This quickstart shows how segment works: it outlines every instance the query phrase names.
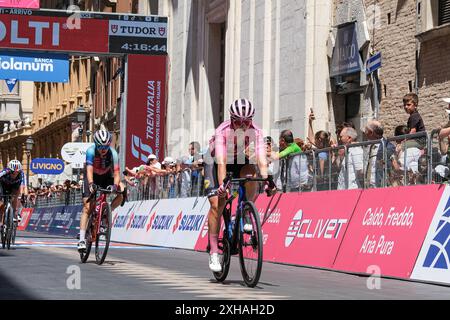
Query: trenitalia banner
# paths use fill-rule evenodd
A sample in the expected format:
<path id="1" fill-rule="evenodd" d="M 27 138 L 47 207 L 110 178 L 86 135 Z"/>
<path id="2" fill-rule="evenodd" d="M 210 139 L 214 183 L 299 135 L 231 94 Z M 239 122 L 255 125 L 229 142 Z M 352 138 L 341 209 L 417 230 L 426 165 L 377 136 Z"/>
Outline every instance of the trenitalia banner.
<path id="1" fill-rule="evenodd" d="M 385 276 L 405 278 L 410 278 L 417 257 L 444 189 L 439 185 L 420 186 L 364 190 L 362 195 L 357 205 L 333 269 L 362 273 L 371 273 L 372 268 L 376 267 Z"/>
<path id="2" fill-rule="evenodd" d="M 45 158 L 36 158 L 31 161 L 30 168 L 33 173 L 38 174 L 58 175 L 64 172 L 64 163 L 63 161 L 59 159 Z"/>
<path id="3" fill-rule="evenodd" d="M 125 165 L 130 168 L 141 165 L 146 162 L 149 154 L 155 154 L 159 160 L 164 158 L 165 125 L 166 105 L 167 61 L 166 56 L 156 56 L 128 55 L 128 69 L 127 74 L 134 77 L 128 78 L 126 124 L 126 154 Z"/>
<path id="4" fill-rule="evenodd" d="M 125 54 L 164 55 L 167 51 L 167 17 L 99 13 L 95 12 L 35 10 L 30 9 L 0 8 L 0 48 L 53 51 L 63 51 L 72 53 Z"/>
<path id="5" fill-rule="evenodd" d="M 450 187 L 447 186 L 444 192 L 435 214 L 431 223 L 426 237 L 415 265 L 411 278 L 417 280 L 438 282 L 443 283 L 450 284 Z"/>
<path id="6" fill-rule="evenodd" d="M 40 1 L 38 0 L 0 0 L 0 7 L 15 8 L 21 8 L 38 9 L 40 6 Z"/>
<path id="7" fill-rule="evenodd" d="M 69 56 L 66 54 L 57 54 L 17 52 L 8 52 L 4 51 L 0 53 L 0 79 L 13 79 L 25 81 L 48 82 L 59 82 L 64 83 L 68 82 L 69 76 Z"/>

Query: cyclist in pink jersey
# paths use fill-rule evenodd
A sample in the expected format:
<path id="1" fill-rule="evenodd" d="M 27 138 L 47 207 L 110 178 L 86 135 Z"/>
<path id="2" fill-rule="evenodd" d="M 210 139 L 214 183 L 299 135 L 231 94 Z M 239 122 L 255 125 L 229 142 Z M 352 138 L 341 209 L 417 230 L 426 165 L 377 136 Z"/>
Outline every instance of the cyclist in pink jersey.
<path id="1" fill-rule="evenodd" d="M 233 177 L 237 178 L 250 176 L 255 177 L 259 174 L 263 178 L 268 178 L 268 170 L 265 146 L 262 132 L 252 121 L 255 111 L 254 107 L 248 99 L 238 99 L 229 106 L 230 120 L 224 122 L 216 129 L 215 134 L 210 141 L 207 156 L 210 159 L 205 159 L 205 180 L 207 187 L 206 191 L 210 202 L 210 209 L 208 215 L 209 240 L 210 246 L 209 267 L 214 272 L 220 272 L 222 268 L 219 260 L 218 239 L 220 223 L 220 218 L 226 202 L 226 186 L 222 183 L 226 176 L 227 172 L 233 172 Z M 258 186 L 258 182 L 248 182 L 246 185 L 247 199 L 254 201 L 257 194 Z M 277 189 L 272 181 L 266 185 L 266 190 L 272 191 Z"/>

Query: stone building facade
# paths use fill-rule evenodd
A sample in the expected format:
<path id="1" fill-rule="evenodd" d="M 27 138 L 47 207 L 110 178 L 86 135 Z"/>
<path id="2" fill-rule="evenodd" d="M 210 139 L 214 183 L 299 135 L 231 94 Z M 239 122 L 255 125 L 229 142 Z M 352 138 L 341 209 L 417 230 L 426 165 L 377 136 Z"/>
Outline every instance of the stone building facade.
<path id="1" fill-rule="evenodd" d="M 313 107 L 317 118 L 316 129 L 329 129 L 333 112 L 329 105 L 329 82 L 327 52 L 327 41 L 329 34 L 332 11 L 331 2 L 326 0 L 287 0 L 281 1 L 259 0 L 226 1 L 220 0 L 160 0 L 156 2 L 148 2 L 148 7 L 156 8 L 158 14 L 169 18 L 168 54 L 170 59 L 169 90 L 167 121 L 167 152 L 174 157 L 186 153 L 189 141 L 199 140 L 204 148 L 218 123 L 228 118 L 227 107 L 234 100 L 241 97 L 249 98 L 256 107 L 255 123 L 277 140 L 281 129 L 291 128 L 296 136 L 304 137 L 307 133 L 309 109 Z"/>
<path id="2" fill-rule="evenodd" d="M 447 113 L 443 109 L 446 105 L 441 98 L 450 97 L 450 57 L 450 24 L 442 20 L 442 6 L 450 6 L 450 0 L 353 0 L 349 1 L 335 0 L 334 5 L 333 26 L 354 21 L 357 25 L 368 37 L 369 43 L 366 50 L 361 52 L 365 63 L 370 52 L 382 52 L 382 67 L 378 70 L 379 82 L 379 101 L 374 101 L 373 87 L 369 76 L 366 80 L 365 94 L 361 94 L 358 118 L 363 121 L 356 121 L 358 127 L 363 129 L 366 120 L 376 116 L 374 103 L 380 103 L 378 118 L 385 126 L 387 135 L 392 135 L 395 127 L 400 124 L 406 124 L 409 115 L 403 110 L 402 99 L 404 95 L 410 92 L 416 92 L 419 97 L 419 111 L 423 118 L 427 131 L 440 127 L 448 121 Z M 337 99 L 336 104 L 342 104 L 346 101 Z"/>

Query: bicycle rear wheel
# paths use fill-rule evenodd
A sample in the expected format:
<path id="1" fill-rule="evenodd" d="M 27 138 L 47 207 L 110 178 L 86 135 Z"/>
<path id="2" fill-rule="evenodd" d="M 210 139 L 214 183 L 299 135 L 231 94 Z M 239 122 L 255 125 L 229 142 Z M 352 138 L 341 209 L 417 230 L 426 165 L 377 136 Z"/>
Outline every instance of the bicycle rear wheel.
<path id="1" fill-rule="evenodd" d="M 78 253 L 80 254 L 80 256 L 81 262 L 84 263 L 86 262 L 90 254 L 91 249 L 92 245 L 92 240 L 93 224 L 92 222 L 94 214 L 92 213 L 89 218 L 88 220 L 88 224 L 86 230 L 85 240 L 86 244 L 86 251 Z"/>
<path id="2" fill-rule="evenodd" d="M 96 241 L 95 253 L 96 259 L 96 264 L 100 265 L 104 262 L 109 248 L 111 233 L 111 227 L 110 223 L 111 219 L 111 209 L 109 204 L 106 204 L 103 209 L 100 228 L 100 232 L 97 234 Z"/>
<path id="3" fill-rule="evenodd" d="M 220 282 L 223 282 L 226 278 L 229 272 L 230 265 L 231 253 L 230 243 L 228 239 L 227 230 L 227 226 L 224 217 L 224 215 L 230 216 L 229 208 L 226 206 L 223 211 L 220 221 L 220 228 L 218 240 L 218 244 L 220 261 L 222 268 L 222 272 L 213 272 L 215 279 Z"/>
<path id="4" fill-rule="evenodd" d="M 245 202 L 240 216 L 239 227 L 239 257 L 242 277 L 247 286 L 251 287 L 255 287 L 257 284 L 261 275 L 263 259 L 263 239 L 259 215 L 253 203 L 251 202 Z M 248 231 L 244 231 L 244 224 L 250 224 L 252 229 Z"/>

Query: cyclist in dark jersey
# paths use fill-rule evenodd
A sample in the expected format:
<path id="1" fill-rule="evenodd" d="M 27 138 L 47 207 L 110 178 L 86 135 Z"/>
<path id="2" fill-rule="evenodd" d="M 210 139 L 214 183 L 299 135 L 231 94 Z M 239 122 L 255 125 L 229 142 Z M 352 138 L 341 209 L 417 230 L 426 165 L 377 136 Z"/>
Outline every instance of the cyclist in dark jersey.
<path id="1" fill-rule="evenodd" d="M 20 161 L 16 160 L 11 160 L 8 164 L 7 168 L 3 169 L 0 173 L 0 195 L 11 195 L 12 199 L 11 203 L 15 214 L 18 207 L 19 195 L 22 194 L 28 195 L 28 190 L 27 185 Z M 3 198 L 0 197 L 0 225 L 3 225 L 3 219 L 4 207 Z"/>
<path id="2" fill-rule="evenodd" d="M 94 200 L 88 201 L 91 195 L 95 192 L 94 185 L 98 186 L 105 189 L 112 185 L 114 191 L 120 191 L 123 187 L 120 181 L 120 175 L 118 155 L 115 149 L 111 147 L 112 137 L 108 131 L 104 130 L 99 130 L 94 135 L 94 141 L 95 145 L 89 148 L 86 153 L 86 166 L 83 190 L 83 202 L 84 206 L 80 222 L 80 239 L 78 245 L 78 250 L 82 251 L 86 250 L 85 235 L 89 215 L 94 204 Z M 119 206 L 123 199 L 122 194 L 118 194 L 111 204 L 112 211 Z"/>

